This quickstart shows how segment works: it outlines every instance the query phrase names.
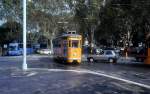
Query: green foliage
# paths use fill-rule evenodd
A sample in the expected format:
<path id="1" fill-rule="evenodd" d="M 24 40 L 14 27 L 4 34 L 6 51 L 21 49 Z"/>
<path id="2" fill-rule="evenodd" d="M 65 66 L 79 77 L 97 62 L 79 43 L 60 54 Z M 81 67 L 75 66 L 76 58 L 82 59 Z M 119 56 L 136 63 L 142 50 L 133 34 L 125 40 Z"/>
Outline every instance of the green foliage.
<path id="1" fill-rule="evenodd" d="M 127 42 L 132 41 L 134 44 L 134 46 L 137 46 L 137 43 L 146 41 L 145 40 L 145 34 L 150 31 L 150 17 L 149 19 L 150 13 L 149 9 L 150 7 L 150 2 L 146 0 L 138 1 L 140 0 L 124 0 L 126 1 L 118 0 L 111 0 L 113 1 L 108 3 L 107 2 L 106 7 L 103 8 L 100 13 L 100 19 L 101 23 L 98 28 L 96 32 L 95 31 L 96 39 L 96 40 L 100 42 L 100 40 L 105 38 L 108 41 L 112 40 L 113 41 L 118 42 L 122 40 L 124 42 L 124 46 Z M 128 32 L 129 34 L 131 36 L 128 36 Z M 116 38 L 113 38 L 114 37 Z"/>
<path id="2" fill-rule="evenodd" d="M 21 7 L 22 9 L 21 5 L 21 1 L 19 0 L 3 0 L 1 1 L 0 1 L 2 5 L 0 12 L 2 13 L 1 16 L 1 18 L 8 20 L 13 20 L 11 19 L 15 20 L 19 18 L 20 18 L 19 21 L 21 19 L 22 13 Z"/>
<path id="3" fill-rule="evenodd" d="M 117 45 L 120 40 L 124 41 L 124 45 L 127 41 L 132 41 L 135 45 L 139 42 L 144 41 L 144 37 L 146 33 L 150 31 L 150 1 L 146 0 L 106 0 L 106 4 L 102 6 L 103 0 L 31 0 L 31 1 L 27 3 L 27 16 L 28 22 L 27 20 L 28 27 L 27 27 L 31 32 L 35 30 L 39 31 L 37 36 L 33 33 L 32 38 L 33 36 L 32 40 L 37 41 L 40 36 L 43 36 L 49 40 L 54 36 L 63 32 L 67 30 L 76 30 L 85 37 L 87 37 L 91 42 L 91 31 L 94 32 L 95 37 L 93 38 L 97 41 L 96 42 L 100 44 L 100 41 L 104 39 L 108 42 L 113 41 L 117 44 L 114 45 Z M 15 21 L 19 19 L 19 22 L 23 21 L 22 20 L 22 5 L 20 0 L 2 0 L 0 2 L 2 6 L 0 10 L 1 14 L 1 18 L 3 18 L 9 21 Z M 64 22 L 68 22 L 68 24 L 62 23 Z M 129 35 L 131 36 L 127 36 L 127 33 L 131 34 Z M 60 23 L 57 22 L 62 22 Z"/>
<path id="4" fill-rule="evenodd" d="M 77 28 L 79 29 L 77 29 L 83 36 L 83 38 L 87 37 L 89 41 L 90 39 L 91 41 L 90 36 L 91 34 L 90 33 L 94 28 L 92 27 L 96 27 L 98 25 L 99 19 L 99 14 L 101 6 L 101 0 L 76 0 L 75 13 L 75 21 L 78 26 Z"/>
<path id="5" fill-rule="evenodd" d="M 32 32 L 34 32 L 31 30 L 38 29 L 39 33 L 38 34 L 39 36 L 38 37 L 34 37 L 35 39 L 32 38 L 32 40 L 39 40 L 36 38 L 43 39 L 40 37 L 43 37 L 47 39 L 46 41 L 44 38 L 45 41 L 50 42 L 49 40 L 50 40 L 60 32 L 60 28 L 64 28 L 65 25 L 57 23 L 59 22 L 63 22 L 62 23 L 67 21 L 69 22 L 68 18 L 69 19 L 71 18 L 70 14 L 72 13 L 67 11 L 69 11 L 68 6 L 67 0 L 66 1 L 62 0 L 32 0 L 33 1 L 28 3 L 28 7 L 27 12 L 28 10 L 28 15 L 26 16 L 28 16 L 27 20 L 28 18 L 28 23 L 27 23 L 29 28 L 31 31 Z M 36 35 L 34 33 L 31 34 L 34 35 L 32 34 Z M 50 44 L 49 42 L 48 44 Z"/>
<path id="6" fill-rule="evenodd" d="M 15 22 L 8 22 L 4 24 L 0 27 L 0 45 L 6 44 L 14 41 L 21 41 L 22 37 L 22 34 L 21 29 L 22 29 L 20 24 L 19 24 Z"/>

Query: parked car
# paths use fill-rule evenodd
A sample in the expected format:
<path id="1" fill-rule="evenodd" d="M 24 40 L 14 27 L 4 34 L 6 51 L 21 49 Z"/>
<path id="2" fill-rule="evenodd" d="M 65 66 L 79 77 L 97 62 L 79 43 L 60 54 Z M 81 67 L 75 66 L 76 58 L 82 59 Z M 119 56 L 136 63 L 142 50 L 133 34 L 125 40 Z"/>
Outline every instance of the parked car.
<path id="1" fill-rule="evenodd" d="M 116 54 L 114 50 L 104 50 L 99 54 L 91 54 L 87 56 L 87 60 L 90 62 L 97 61 L 103 61 L 113 63 L 117 62 L 118 55 Z"/>
<path id="2" fill-rule="evenodd" d="M 51 49 L 38 49 L 37 52 L 39 54 L 44 54 L 48 55 L 52 54 L 52 53 Z"/>

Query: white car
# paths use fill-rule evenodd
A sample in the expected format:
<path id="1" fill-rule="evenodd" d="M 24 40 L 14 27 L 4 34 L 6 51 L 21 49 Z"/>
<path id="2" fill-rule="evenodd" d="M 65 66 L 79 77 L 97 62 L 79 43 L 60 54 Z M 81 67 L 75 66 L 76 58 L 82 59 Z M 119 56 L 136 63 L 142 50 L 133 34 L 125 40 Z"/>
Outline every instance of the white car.
<path id="1" fill-rule="evenodd" d="M 104 50 L 99 54 L 91 54 L 87 56 L 87 60 L 90 62 L 97 61 L 103 61 L 107 62 L 114 63 L 116 62 L 118 57 L 114 50 Z"/>
<path id="2" fill-rule="evenodd" d="M 48 55 L 52 54 L 52 51 L 49 49 L 40 49 L 36 51 L 38 52 L 37 53 L 41 54 L 45 54 Z"/>

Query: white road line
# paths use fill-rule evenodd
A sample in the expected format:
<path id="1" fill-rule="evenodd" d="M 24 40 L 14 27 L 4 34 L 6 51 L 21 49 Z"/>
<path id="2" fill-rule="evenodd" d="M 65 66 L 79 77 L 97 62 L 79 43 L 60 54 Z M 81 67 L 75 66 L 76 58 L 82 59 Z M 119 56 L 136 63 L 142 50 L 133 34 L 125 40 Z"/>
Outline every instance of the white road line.
<path id="1" fill-rule="evenodd" d="M 38 70 L 49 71 L 60 72 L 64 71 L 62 72 L 71 72 L 84 73 L 94 74 L 95 75 L 102 76 L 113 79 L 121 81 L 132 84 L 143 87 L 149 89 L 150 89 L 150 86 L 145 84 L 140 83 L 133 81 L 121 78 L 113 76 L 103 73 L 95 72 L 96 71 L 84 70 L 72 70 L 58 69 L 50 69 L 36 68 L 31 68 L 28 70 Z"/>
<path id="2" fill-rule="evenodd" d="M 37 74 L 37 72 L 33 72 L 29 74 L 27 74 L 27 77 L 33 76 Z"/>

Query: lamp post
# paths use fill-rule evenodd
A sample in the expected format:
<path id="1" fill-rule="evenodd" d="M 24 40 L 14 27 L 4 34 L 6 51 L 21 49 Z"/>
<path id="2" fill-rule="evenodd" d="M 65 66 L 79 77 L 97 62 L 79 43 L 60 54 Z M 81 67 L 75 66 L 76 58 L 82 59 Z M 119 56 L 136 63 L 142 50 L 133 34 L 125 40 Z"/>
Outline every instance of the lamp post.
<path id="1" fill-rule="evenodd" d="M 23 0 L 23 61 L 22 68 L 25 72 L 27 69 L 27 63 L 26 60 L 27 62 L 26 57 L 26 0 Z"/>

